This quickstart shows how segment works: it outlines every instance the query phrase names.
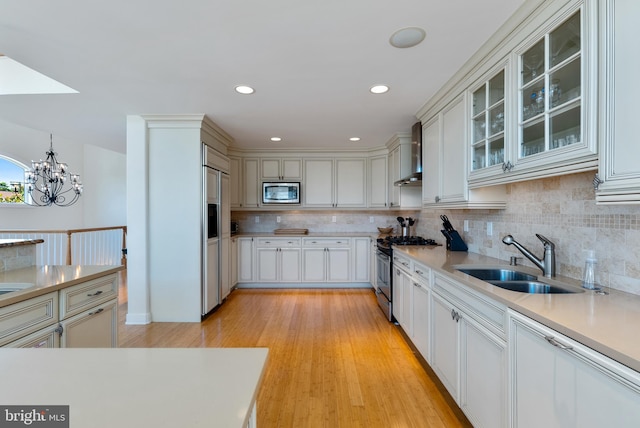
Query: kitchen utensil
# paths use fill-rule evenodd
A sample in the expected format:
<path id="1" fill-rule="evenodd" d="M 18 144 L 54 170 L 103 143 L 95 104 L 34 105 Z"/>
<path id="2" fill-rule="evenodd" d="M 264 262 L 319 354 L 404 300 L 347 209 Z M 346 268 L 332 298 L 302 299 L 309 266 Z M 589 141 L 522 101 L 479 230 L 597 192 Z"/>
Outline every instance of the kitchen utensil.
<path id="1" fill-rule="evenodd" d="M 402 217 L 397 217 L 397 221 L 399 222 L 401 227 L 404 227 L 405 219 Z"/>
<path id="2" fill-rule="evenodd" d="M 415 220 L 410 217 L 408 218 L 407 219 L 409 226 L 413 226 L 415 222 Z"/>
<path id="3" fill-rule="evenodd" d="M 440 217 L 443 222 L 443 226 L 445 229 L 445 230 L 449 232 L 454 231 L 454 229 L 446 215 L 440 215 Z"/>

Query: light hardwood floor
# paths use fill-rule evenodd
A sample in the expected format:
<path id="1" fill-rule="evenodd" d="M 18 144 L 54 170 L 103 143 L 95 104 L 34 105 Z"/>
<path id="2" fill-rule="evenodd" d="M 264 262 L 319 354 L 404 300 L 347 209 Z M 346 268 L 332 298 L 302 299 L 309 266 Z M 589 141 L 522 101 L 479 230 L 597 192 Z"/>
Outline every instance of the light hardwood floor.
<path id="1" fill-rule="evenodd" d="M 270 353 L 267 368 L 258 397 L 257 425 L 262 428 L 273 427 L 448 427 L 471 426 L 458 409 L 450 406 L 446 398 L 402 337 L 397 327 L 387 322 L 377 305 L 373 291 L 360 289 L 316 290 L 235 290 L 222 307 L 201 323 L 154 323 L 144 326 L 124 326 L 127 307 L 124 277 L 120 305 L 119 341 L 121 347 L 269 347 Z M 224 384 L 211 387 L 225 389 Z"/>

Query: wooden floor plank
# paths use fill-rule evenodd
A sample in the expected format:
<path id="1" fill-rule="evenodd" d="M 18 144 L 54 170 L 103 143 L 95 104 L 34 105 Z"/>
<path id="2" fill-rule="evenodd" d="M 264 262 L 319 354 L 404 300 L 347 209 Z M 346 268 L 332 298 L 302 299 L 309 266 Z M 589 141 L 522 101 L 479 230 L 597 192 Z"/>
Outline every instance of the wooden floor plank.
<path id="1" fill-rule="evenodd" d="M 130 326 L 123 324 L 127 309 L 126 284 L 123 280 L 120 303 L 119 341 L 121 347 L 269 347 L 270 353 L 263 383 L 258 396 L 258 427 L 400 427 L 455 427 L 470 426 L 467 420 L 449 406 L 446 398 L 404 340 L 397 327 L 387 321 L 377 306 L 374 293 L 365 289 L 297 290 L 261 290 L 243 289 L 234 291 L 221 308 L 201 323 L 154 323 L 144 326 Z"/>

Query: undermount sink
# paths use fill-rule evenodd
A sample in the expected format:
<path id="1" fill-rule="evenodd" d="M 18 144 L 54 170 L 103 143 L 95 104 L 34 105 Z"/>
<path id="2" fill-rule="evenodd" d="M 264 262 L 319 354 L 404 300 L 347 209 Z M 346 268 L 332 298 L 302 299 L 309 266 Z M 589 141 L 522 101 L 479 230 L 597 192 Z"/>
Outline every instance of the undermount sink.
<path id="1" fill-rule="evenodd" d="M 534 294 L 568 294 L 582 292 L 582 290 L 574 290 L 552 285 L 538 281 L 490 281 L 492 280 L 486 282 L 488 282 L 495 286 L 512 291 Z"/>
<path id="2" fill-rule="evenodd" d="M 460 268 L 456 270 L 482 280 L 490 282 L 491 281 L 537 281 L 537 276 L 514 270 L 502 268 Z"/>
<path id="3" fill-rule="evenodd" d="M 31 283 L 0 283 L 0 295 L 22 290 L 35 286 Z"/>
<path id="4" fill-rule="evenodd" d="M 563 287 L 546 283 L 538 280 L 538 276 L 519 271 L 502 267 L 496 268 L 466 267 L 461 266 L 456 268 L 458 271 L 487 282 L 493 285 L 507 290 L 532 294 L 567 294 L 584 292 L 582 290 Z"/>

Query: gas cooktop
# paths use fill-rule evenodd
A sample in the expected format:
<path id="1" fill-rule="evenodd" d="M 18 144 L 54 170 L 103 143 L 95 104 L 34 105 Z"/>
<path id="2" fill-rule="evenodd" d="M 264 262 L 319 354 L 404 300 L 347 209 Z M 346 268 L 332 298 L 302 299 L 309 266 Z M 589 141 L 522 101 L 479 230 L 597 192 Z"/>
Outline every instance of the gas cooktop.
<path id="1" fill-rule="evenodd" d="M 380 238 L 377 240 L 378 244 L 387 245 L 387 246 L 394 245 L 438 245 L 435 240 L 431 239 L 424 238 L 419 236 L 388 236 L 384 238 Z"/>

